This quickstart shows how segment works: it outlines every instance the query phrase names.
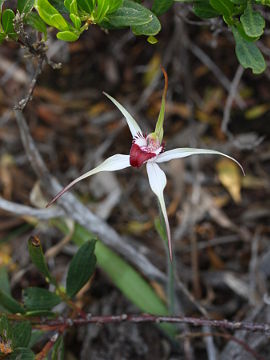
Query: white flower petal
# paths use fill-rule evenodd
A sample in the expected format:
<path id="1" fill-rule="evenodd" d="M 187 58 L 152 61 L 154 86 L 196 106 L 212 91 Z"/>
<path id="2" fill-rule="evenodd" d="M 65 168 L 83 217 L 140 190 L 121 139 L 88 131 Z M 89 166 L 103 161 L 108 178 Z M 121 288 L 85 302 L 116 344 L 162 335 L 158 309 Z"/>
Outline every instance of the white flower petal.
<path id="1" fill-rule="evenodd" d="M 165 173 L 159 167 L 156 163 L 152 162 L 146 162 L 146 167 L 148 175 L 150 187 L 157 197 L 159 201 L 161 209 L 164 219 L 166 227 L 167 233 L 168 243 L 170 258 L 172 261 L 172 252 L 171 235 L 169 223 L 165 204 L 163 193 L 163 191 L 166 185 L 167 181 Z"/>
<path id="2" fill-rule="evenodd" d="M 166 151 L 158 156 L 155 160 L 155 162 L 160 163 L 169 161 L 173 159 L 182 158 L 187 157 L 192 155 L 209 154 L 221 155 L 230 159 L 236 163 L 241 169 L 243 173 L 244 174 L 245 174 L 244 170 L 242 166 L 237 160 L 230 156 L 218 151 L 207 149 L 186 148 L 177 148 L 172 150 Z"/>
<path id="3" fill-rule="evenodd" d="M 116 100 L 111 96 L 104 92 L 102 93 L 109 98 L 117 107 L 124 116 L 126 120 L 130 130 L 133 138 L 139 134 L 142 134 L 142 132 L 139 126 L 136 121 L 122 105 Z"/>
<path id="4" fill-rule="evenodd" d="M 117 154 L 108 158 L 95 168 L 82 175 L 74 180 L 63 189 L 50 201 L 46 207 L 48 207 L 67 191 L 77 183 L 82 180 L 97 173 L 104 171 L 115 171 L 120 170 L 126 168 L 130 166 L 130 156 L 128 155 Z"/>

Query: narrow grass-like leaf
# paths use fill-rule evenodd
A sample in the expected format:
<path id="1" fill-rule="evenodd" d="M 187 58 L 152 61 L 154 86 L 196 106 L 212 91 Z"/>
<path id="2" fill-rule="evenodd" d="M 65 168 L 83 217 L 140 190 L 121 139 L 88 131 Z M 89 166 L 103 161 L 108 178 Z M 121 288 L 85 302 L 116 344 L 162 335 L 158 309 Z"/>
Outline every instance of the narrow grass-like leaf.
<path id="1" fill-rule="evenodd" d="M 26 289 L 25 289 L 23 293 L 23 300 L 27 311 L 42 310 L 50 310 L 55 306 L 59 304 L 62 301 L 60 297 L 54 293 L 51 292 L 45 289 L 36 287 L 30 287 Z"/>
<path id="2" fill-rule="evenodd" d="M 96 257 L 94 253 L 96 241 L 92 240 L 93 241 L 88 241 L 83 244 L 79 249 L 72 259 L 68 271 L 66 285 L 66 291 L 68 296 L 72 297 L 83 287 L 93 274 L 95 269 L 96 263 Z"/>
<path id="3" fill-rule="evenodd" d="M 12 328 L 12 347 L 15 348 L 21 347 L 24 348 L 28 347 L 31 338 L 31 334 L 32 328 L 30 322 L 26 321 L 22 322 L 20 322 L 15 324 Z"/>
<path id="4" fill-rule="evenodd" d="M 52 352 L 51 360 L 64 360 L 64 345 L 63 336 L 60 336 L 57 340 L 53 347 Z"/>
<path id="5" fill-rule="evenodd" d="M 52 283 L 56 286 L 56 282 L 55 280 L 52 276 L 49 271 L 43 251 L 40 241 L 37 236 L 31 236 L 28 242 L 28 249 L 31 259 L 34 264 L 43 275 L 47 281 Z"/>

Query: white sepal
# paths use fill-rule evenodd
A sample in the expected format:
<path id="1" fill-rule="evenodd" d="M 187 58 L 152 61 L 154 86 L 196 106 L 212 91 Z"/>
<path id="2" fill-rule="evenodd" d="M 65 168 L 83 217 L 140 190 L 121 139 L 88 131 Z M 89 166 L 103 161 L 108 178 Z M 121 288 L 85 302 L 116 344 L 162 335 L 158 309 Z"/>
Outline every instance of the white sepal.
<path id="1" fill-rule="evenodd" d="M 104 171 L 115 171 L 123 169 L 129 167 L 130 165 L 129 155 L 116 154 L 108 158 L 95 168 L 91 170 L 80 176 L 74 180 L 63 189 L 48 203 L 47 207 L 48 207 L 67 191 L 77 183 L 82 180 L 97 173 Z"/>
<path id="2" fill-rule="evenodd" d="M 155 162 L 147 162 L 146 165 L 147 172 L 149 180 L 149 183 L 152 190 L 155 194 L 157 196 L 165 223 L 167 232 L 168 243 L 170 258 L 172 261 L 172 252 L 171 235 L 169 223 L 165 204 L 163 193 L 165 187 L 167 182 L 166 176 L 164 172 L 159 167 Z"/>
<path id="3" fill-rule="evenodd" d="M 237 160 L 230 156 L 218 151 L 207 149 L 186 148 L 177 148 L 172 150 L 166 151 L 158 156 L 155 160 L 155 162 L 160 163 L 169 161 L 174 159 L 187 157 L 193 155 L 207 154 L 211 154 L 220 155 L 225 157 L 228 158 L 236 163 L 241 169 L 243 173 L 244 174 L 245 174 L 244 170 L 242 166 Z"/>
<path id="4" fill-rule="evenodd" d="M 104 92 L 102 93 L 109 98 L 117 107 L 124 116 L 126 120 L 133 138 L 139 134 L 142 134 L 142 132 L 139 126 L 136 121 L 122 105 L 116 100 L 111 96 Z"/>

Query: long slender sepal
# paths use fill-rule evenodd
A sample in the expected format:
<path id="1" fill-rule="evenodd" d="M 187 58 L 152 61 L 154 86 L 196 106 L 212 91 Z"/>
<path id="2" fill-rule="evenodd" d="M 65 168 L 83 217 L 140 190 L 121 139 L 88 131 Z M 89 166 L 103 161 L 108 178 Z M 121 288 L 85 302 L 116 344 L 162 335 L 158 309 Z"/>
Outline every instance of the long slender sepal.
<path id="1" fill-rule="evenodd" d="M 123 169 L 129 167 L 130 165 L 129 155 L 116 154 L 108 158 L 103 162 L 95 168 L 82 175 L 74 180 L 63 189 L 48 203 L 46 207 L 47 207 L 51 206 L 54 202 L 66 192 L 72 188 L 75 184 L 84 179 L 97 173 L 104 171 L 115 171 Z"/>
<path id="2" fill-rule="evenodd" d="M 155 162 L 160 163 L 166 162 L 175 159 L 187 157 L 193 155 L 209 154 L 220 155 L 225 157 L 233 161 L 239 166 L 243 173 L 245 176 L 245 174 L 244 170 L 242 166 L 237 160 L 230 156 L 221 152 L 214 150 L 206 149 L 186 148 L 177 148 L 172 150 L 166 151 L 158 156 L 155 160 Z"/>
<path id="3" fill-rule="evenodd" d="M 173 256 L 172 255 L 172 250 L 171 235 L 169 223 L 163 193 L 163 191 L 166 185 L 167 181 L 165 173 L 159 167 L 156 163 L 152 162 L 147 162 L 146 167 L 149 180 L 149 183 L 152 190 L 157 197 L 159 202 L 162 214 L 165 222 L 167 234 L 170 260 L 172 261 Z"/>
<path id="4" fill-rule="evenodd" d="M 107 93 L 103 92 L 103 94 L 107 97 L 113 102 L 123 115 L 124 116 L 126 120 L 133 138 L 140 134 L 142 135 L 142 132 L 139 126 L 136 121 L 129 113 L 120 103 Z"/>
<path id="5" fill-rule="evenodd" d="M 155 129 L 155 132 L 154 132 L 158 139 L 160 143 L 162 143 L 163 135 L 163 126 L 165 113 L 166 97 L 168 86 L 168 77 L 166 72 L 164 68 L 162 66 L 161 69 L 164 75 L 164 79 L 165 81 L 162 99 L 160 111 L 159 115 Z"/>

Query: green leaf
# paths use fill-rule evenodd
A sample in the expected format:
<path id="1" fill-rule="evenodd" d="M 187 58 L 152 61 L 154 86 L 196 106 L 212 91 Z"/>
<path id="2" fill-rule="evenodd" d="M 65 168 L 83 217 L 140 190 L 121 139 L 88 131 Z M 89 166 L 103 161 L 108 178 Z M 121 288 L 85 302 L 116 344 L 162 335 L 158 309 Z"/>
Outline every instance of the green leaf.
<path id="1" fill-rule="evenodd" d="M 35 287 L 30 287 L 26 289 L 25 289 L 23 293 L 23 301 L 27 311 L 42 310 L 50 310 L 55 306 L 59 304 L 62 301 L 60 297 L 54 293 L 51 292 L 46 289 Z"/>
<path id="2" fill-rule="evenodd" d="M 68 24 L 62 15 L 46 0 L 36 0 L 35 7 L 39 14 L 39 15 L 45 23 L 62 31 L 66 30 L 69 28 Z"/>
<path id="3" fill-rule="evenodd" d="M 245 5 L 247 2 L 247 0 L 230 0 L 233 4 L 238 5 Z"/>
<path id="4" fill-rule="evenodd" d="M 265 69 L 266 67 L 265 61 L 263 56 L 259 49 L 256 47 L 255 43 L 246 41 L 239 33 L 237 28 L 233 27 L 232 29 L 236 44 L 236 54 L 238 59 L 240 63 L 245 69 L 247 68 L 251 68 L 254 74 L 258 74 L 262 73 Z"/>
<path id="5" fill-rule="evenodd" d="M 18 302 L 11 296 L 0 290 L 0 304 L 11 313 L 24 313 L 25 311 L 25 309 L 21 306 L 19 302 Z"/>
<path id="6" fill-rule="evenodd" d="M 30 341 L 28 345 L 29 348 L 31 348 L 42 339 L 45 333 L 43 330 L 39 330 L 33 329 L 31 335 Z"/>
<path id="7" fill-rule="evenodd" d="M 243 26 L 243 28 L 246 34 L 251 37 L 258 37 L 262 35 L 264 31 L 265 24 L 265 20 L 264 19 L 259 12 L 253 11 L 251 3 L 249 2 L 243 14 L 241 15 L 240 20 Z"/>
<path id="8" fill-rule="evenodd" d="M 43 251 L 40 241 L 37 236 L 31 236 L 28 241 L 28 250 L 32 261 L 39 271 L 40 271 L 47 281 L 52 283 L 56 286 L 56 282 L 55 280 L 51 275 L 49 271 Z"/>
<path id="9" fill-rule="evenodd" d="M 51 359 L 54 360 L 64 360 L 64 345 L 63 336 L 60 336 L 55 343 L 52 350 L 52 355 Z"/>
<path id="10" fill-rule="evenodd" d="M 88 14 L 91 14 L 93 12 L 94 8 L 94 1 L 90 0 L 77 0 L 77 3 L 80 10 L 84 11 Z"/>
<path id="11" fill-rule="evenodd" d="M 193 9 L 194 13 L 199 17 L 204 19 L 213 18 L 219 16 L 219 14 L 210 4 L 209 0 L 196 0 L 195 2 L 194 0 Z"/>
<path id="12" fill-rule="evenodd" d="M 151 36 L 155 35 L 159 33 L 161 29 L 161 25 L 158 19 L 154 14 L 151 21 L 151 22 L 141 25 L 135 25 L 131 27 L 132 30 L 135 35 L 142 35 Z"/>
<path id="13" fill-rule="evenodd" d="M 7 9 L 3 11 L 2 16 L 2 23 L 3 31 L 7 34 L 13 33 L 15 32 L 14 29 L 13 20 L 15 16 L 14 12 L 10 9 Z"/>
<path id="14" fill-rule="evenodd" d="M 12 328 L 12 347 L 15 348 L 21 347 L 24 348 L 28 347 L 29 341 L 30 343 L 32 328 L 30 322 L 26 321 L 22 322 L 20 322 L 15 324 Z"/>
<path id="15" fill-rule="evenodd" d="M 76 15 L 72 13 L 71 15 L 70 13 L 70 18 L 73 23 L 75 27 L 75 28 L 79 30 L 81 26 L 81 22 L 80 18 Z"/>
<path id="16" fill-rule="evenodd" d="M 8 360 L 35 360 L 35 356 L 33 352 L 28 348 L 24 348 L 22 347 L 14 350 L 14 351 L 10 356 L 9 354 Z"/>
<path id="17" fill-rule="evenodd" d="M 155 15 L 148 9 L 137 3 L 133 1 L 129 0 L 123 0 L 123 6 L 115 11 L 115 12 L 108 17 L 109 23 L 115 27 L 123 27 L 136 25 L 136 26 L 140 25 L 144 25 L 150 23 Z"/>
<path id="18" fill-rule="evenodd" d="M 47 36 L 47 28 L 45 23 L 36 12 L 30 12 L 25 18 L 25 23 L 31 26 L 31 27 L 44 34 L 46 40 Z"/>
<path id="19" fill-rule="evenodd" d="M 0 33 L 0 44 L 5 40 L 6 36 L 6 34 L 1 32 Z"/>
<path id="20" fill-rule="evenodd" d="M 72 259 L 68 271 L 66 285 L 66 290 L 69 297 L 73 297 L 86 283 L 94 273 L 96 264 L 96 257 L 94 253 L 96 241 L 92 240 L 93 241 L 88 241 L 82 245 Z"/>
<path id="21" fill-rule="evenodd" d="M 263 5 L 270 6 L 270 0 L 255 0 L 256 3 Z"/>
<path id="22" fill-rule="evenodd" d="M 57 314 L 51 311 L 47 310 L 35 310 L 31 311 L 28 311 L 24 314 L 28 317 L 42 317 L 51 318 L 55 318 Z"/>
<path id="23" fill-rule="evenodd" d="M 79 35 L 73 32 L 69 31 L 61 31 L 63 32 L 58 32 L 57 35 L 56 35 L 59 40 L 67 41 L 68 42 L 72 42 L 78 40 L 79 36 Z"/>
<path id="24" fill-rule="evenodd" d="M 3 340 L 5 343 L 11 340 L 12 334 L 12 330 L 11 325 L 6 315 L 5 314 L 1 314 L 0 317 L 0 336 Z"/>
<path id="25" fill-rule="evenodd" d="M 10 283 L 9 284 L 8 274 L 6 266 L 1 266 L 0 269 L 0 289 L 4 292 L 9 295 L 11 294 Z"/>
<path id="26" fill-rule="evenodd" d="M 168 11 L 169 9 L 173 4 L 174 0 L 154 0 L 153 4 L 152 9 L 151 9 L 153 13 L 157 16 L 159 16 Z"/>
<path id="27" fill-rule="evenodd" d="M 210 5 L 220 14 L 227 17 L 231 17 L 234 11 L 234 6 L 230 0 L 210 0 Z"/>
<path id="28" fill-rule="evenodd" d="M 26 14 L 30 13 L 32 9 L 34 6 L 34 1 L 36 0 L 18 0 L 17 5 L 18 3 L 17 7 L 18 5 L 18 10 L 22 15 L 22 13 Z"/>
<path id="29" fill-rule="evenodd" d="M 123 0 L 110 0 L 109 3 L 109 9 L 107 13 L 108 14 L 110 14 L 114 12 L 119 8 L 122 6 L 123 2 Z"/>

